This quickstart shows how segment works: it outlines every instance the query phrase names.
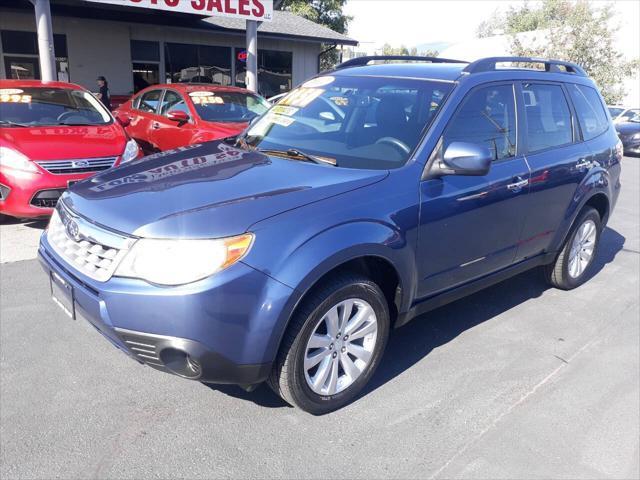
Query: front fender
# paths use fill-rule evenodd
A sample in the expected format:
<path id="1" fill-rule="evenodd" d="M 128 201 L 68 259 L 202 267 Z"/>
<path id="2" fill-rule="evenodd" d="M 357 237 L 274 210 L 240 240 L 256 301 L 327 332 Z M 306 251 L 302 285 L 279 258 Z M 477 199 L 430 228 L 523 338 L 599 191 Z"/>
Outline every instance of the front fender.
<path id="1" fill-rule="evenodd" d="M 335 268 L 351 260 L 367 256 L 379 257 L 392 264 L 398 275 L 402 292 L 399 308 L 401 312 L 409 309 L 412 295 L 407 292 L 416 282 L 414 248 L 410 247 L 407 238 L 397 229 L 390 225 L 371 221 L 357 221 L 350 223 L 342 224 L 320 232 L 292 249 L 283 251 L 271 256 L 272 260 L 278 259 L 268 268 L 259 268 L 248 259 L 242 261 L 293 289 L 289 298 L 279 314 L 279 319 L 269 338 L 269 351 L 277 352 L 281 341 L 290 319 L 297 306 L 307 293 L 322 277 Z"/>
<path id="2" fill-rule="evenodd" d="M 350 223 L 342 224 L 321 232 L 299 245 L 275 271 L 271 272 L 276 279 L 302 293 L 306 292 L 325 274 L 342 264 L 354 259 L 369 256 L 379 257 L 393 265 L 398 275 L 401 286 L 406 288 L 415 284 L 415 249 L 409 247 L 407 238 L 398 228 L 381 222 L 365 221 L 357 221 Z M 404 294 L 403 299 L 411 296 Z"/>

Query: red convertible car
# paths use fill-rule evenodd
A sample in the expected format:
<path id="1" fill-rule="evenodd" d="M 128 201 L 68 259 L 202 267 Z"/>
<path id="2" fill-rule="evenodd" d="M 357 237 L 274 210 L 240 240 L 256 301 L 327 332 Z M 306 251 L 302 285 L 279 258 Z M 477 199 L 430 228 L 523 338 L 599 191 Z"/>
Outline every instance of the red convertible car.
<path id="1" fill-rule="evenodd" d="M 244 130 L 252 119 L 264 113 L 269 107 L 269 103 L 260 96 L 241 88 L 217 86 L 208 84 L 165 84 L 151 86 L 141 91 L 118 108 L 114 114 L 130 136 L 135 139 L 147 154 L 193 144 L 224 138 L 238 134 Z"/>
<path id="2" fill-rule="evenodd" d="M 61 194 L 70 184 L 118 164 L 137 158 L 141 152 L 135 141 L 130 139 L 108 111 L 91 93 L 77 85 L 61 82 L 46 82 L 35 80 L 0 80 L 0 214 L 23 218 L 48 216 L 51 212 Z"/>

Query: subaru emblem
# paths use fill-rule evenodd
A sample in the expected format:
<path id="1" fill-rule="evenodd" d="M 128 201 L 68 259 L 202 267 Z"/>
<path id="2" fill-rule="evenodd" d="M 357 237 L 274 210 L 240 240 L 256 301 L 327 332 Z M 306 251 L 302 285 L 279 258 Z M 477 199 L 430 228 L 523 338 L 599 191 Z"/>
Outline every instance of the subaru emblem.
<path id="1" fill-rule="evenodd" d="M 80 236 L 78 224 L 73 220 L 69 220 L 66 225 L 66 231 L 68 236 L 76 241 L 80 241 Z"/>

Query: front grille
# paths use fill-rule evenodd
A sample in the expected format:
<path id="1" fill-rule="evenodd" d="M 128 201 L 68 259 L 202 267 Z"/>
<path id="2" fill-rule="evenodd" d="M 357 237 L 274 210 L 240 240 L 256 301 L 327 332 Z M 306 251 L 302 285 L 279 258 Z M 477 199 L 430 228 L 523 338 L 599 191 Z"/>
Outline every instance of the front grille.
<path id="1" fill-rule="evenodd" d="M 104 158 L 76 159 L 68 160 L 60 160 L 38 161 L 36 163 L 47 171 L 53 174 L 61 174 L 84 173 L 95 172 L 105 170 L 113 166 L 117 159 L 117 157 L 106 157 Z"/>
<path id="2" fill-rule="evenodd" d="M 52 190 L 44 190 L 36 193 L 31 200 L 30 205 L 40 208 L 55 208 L 58 200 L 64 190 L 58 189 L 54 189 Z"/>
<path id="3" fill-rule="evenodd" d="M 131 245 L 133 240 L 105 231 L 77 217 L 73 217 L 64 207 L 59 207 L 53 212 L 47 233 L 47 238 L 53 250 L 74 268 L 91 278 L 103 282 L 111 278 L 117 266 Z M 95 239 L 100 237 L 109 239 L 108 243 Z"/>

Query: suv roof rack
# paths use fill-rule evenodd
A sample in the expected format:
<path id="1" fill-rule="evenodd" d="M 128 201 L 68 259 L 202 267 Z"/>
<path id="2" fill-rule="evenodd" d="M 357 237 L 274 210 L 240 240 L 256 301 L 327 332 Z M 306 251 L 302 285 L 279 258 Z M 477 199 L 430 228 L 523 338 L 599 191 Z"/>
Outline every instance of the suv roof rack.
<path id="1" fill-rule="evenodd" d="M 355 57 L 336 66 L 334 70 L 340 70 L 346 68 L 368 65 L 371 61 L 380 60 L 397 60 L 411 62 L 450 63 L 469 63 L 465 61 L 443 58 L 438 57 L 422 56 L 392 55 L 374 55 L 370 56 Z"/>
<path id="2" fill-rule="evenodd" d="M 536 63 L 543 64 L 546 72 L 561 73 L 568 73 L 586 77 L 587 75 L 583 68 L 574 63 L 559 60 L 528 57 L 487 57 L 475 61 L 470 64 L 462 71 L 470 74 L 475 73 L 499 70 L 496 65 L 499 63 L 511 62 L 526 63 Z M 565 67 L 563 70 L 558 67 Z"/>

